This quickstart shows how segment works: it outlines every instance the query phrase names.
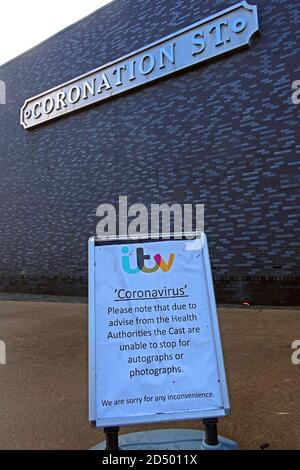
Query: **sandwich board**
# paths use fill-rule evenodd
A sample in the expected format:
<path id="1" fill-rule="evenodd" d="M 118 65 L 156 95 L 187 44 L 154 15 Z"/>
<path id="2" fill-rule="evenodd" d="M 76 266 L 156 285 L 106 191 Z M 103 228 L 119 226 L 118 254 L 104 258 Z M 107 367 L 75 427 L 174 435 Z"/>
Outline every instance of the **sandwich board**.
<path id="1" fill-rule="evenodd" d="M 204 233 L 195 240 L 102 240 L 94 237 L 89 240 L 89 420 L 99 427 L 107 427 L 221 417 L 228 415 L 230 407 L 224 362 L 206 237 Z"/>

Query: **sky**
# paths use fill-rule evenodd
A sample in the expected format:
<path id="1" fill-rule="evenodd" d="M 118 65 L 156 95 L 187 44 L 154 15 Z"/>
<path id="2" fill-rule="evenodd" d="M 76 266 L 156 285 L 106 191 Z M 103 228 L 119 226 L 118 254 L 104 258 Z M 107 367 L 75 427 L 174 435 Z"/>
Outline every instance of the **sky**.
<path id="1" fill-rule="evenodd" d="M 66 27 L 91 13 L 112 0 L 52 0 L 48 1 L 42 0 L 1 0 L 0 7 L 0 66 L 25 51 L 36 45 Z"/>

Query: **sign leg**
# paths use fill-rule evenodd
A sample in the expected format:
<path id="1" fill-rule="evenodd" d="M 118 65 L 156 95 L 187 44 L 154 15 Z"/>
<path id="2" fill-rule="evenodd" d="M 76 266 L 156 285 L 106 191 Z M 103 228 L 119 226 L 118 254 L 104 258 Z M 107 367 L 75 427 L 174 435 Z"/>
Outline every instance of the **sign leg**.
<path id="1" fill-rule="evenodd" d="M 205 444 L 209 446 L 218 446 L 219 442 L 218 435 L 217 427 L 218 419 L 216 418 L 206 418 L 208 419 L 203 419 L 203 423 L 205 427 Z"/>
<path id="2" fill-rule="evenodd" d="M 110 427 L 108 428 L 104 428 L 104 432 L 106 436 L 106 449 L 104 450 L 110 451 L 114 451 L 119 450 L 119 434 L 118 436 L 119 431 L 119 427 Z"/>

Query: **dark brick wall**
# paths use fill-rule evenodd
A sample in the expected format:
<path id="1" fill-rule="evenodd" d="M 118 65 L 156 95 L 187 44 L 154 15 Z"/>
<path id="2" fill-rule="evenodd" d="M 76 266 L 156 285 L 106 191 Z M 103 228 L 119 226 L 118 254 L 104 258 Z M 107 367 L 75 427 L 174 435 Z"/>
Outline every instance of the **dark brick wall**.
<path id="1" fill-rule="evenodd" d="M 261 34 L 248 49 L 90 108 L 30 131 L 24 131 L 19 124 L 19 111 L 25 99 L 108 62 L 235 3 L 223 0 L 118 0 L 0 68 L 0 80 L 7 82 L 8 103 L 0 106 L 0 255 L 0 289 L 44 293 L 86 293 L 87 240 L 95 231 L 97 206 L 103 202 L 115 202 L 118 195 L 127 194 L 132 202 L 185 202 L 204 203 L 206 208 L 206 227 L 217 290 L 217 299 L 221 302 L 239 302 L 247 296 L 256 304 L 300 304 L 296 289 L 299 285 L 299 108 L 291 103 L 291 82 L 300 78 L 299 48 L 300 44 L 300 2 L 288 0 L 255 1 L 259 8 Z"/>

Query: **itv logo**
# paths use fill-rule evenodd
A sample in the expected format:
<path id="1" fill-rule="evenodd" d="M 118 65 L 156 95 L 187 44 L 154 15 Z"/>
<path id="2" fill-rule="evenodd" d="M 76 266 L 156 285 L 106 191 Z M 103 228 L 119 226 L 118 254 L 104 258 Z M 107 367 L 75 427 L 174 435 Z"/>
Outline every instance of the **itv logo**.
<path id="1" fill-rule="evenodd" d="M 168 261 L 165 261 L 161 255 L 157 254 L 153 257 L 155 264 L 150 267 L 145 265 L 145 261 L 151 259 L 150 255 L 146 255 L 143 248 L 136 248 L 136 267 L 130 266 L 129 247 L 123 247 L 122 250 L 123 255 L 122 258 L 122 266 L 124 271 L 129 274 L 136 274 L 140 272 L 147 273 L 154 273 L 160 269 L 164 272 L 170 271 L 174 261 L 175 255 L 174 253 L 170 253 Z"/>

